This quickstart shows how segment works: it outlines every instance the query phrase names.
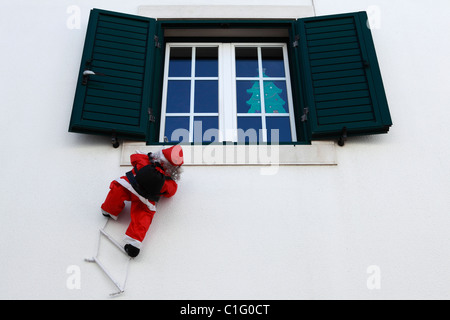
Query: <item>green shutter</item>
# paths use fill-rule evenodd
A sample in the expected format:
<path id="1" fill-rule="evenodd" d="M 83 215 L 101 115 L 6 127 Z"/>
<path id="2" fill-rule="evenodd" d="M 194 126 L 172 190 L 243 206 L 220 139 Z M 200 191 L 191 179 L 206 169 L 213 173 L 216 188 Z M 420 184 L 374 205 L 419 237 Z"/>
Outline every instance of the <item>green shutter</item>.
<path id="1" fill-rule="evenodd" d="M 156 21 L 152 19 L 101 10 L 93 9 L 90 16 L 72 113 L 69 130 L 71 132 L 114 135 L 120 138 L 130 138 L 140 140 L 146 140 L 149 122 L 149 110 L 151 102 L 151 91 L 153 87 L 153 77 Z M 85 70 L 93 71 L 95 75 L 83 76 Z"/>
<path id="2" fill-rule="evenodd" d="M 150 102 L 151 106 L 149 110 L 150 114 L 151 121 L 149 123 L 149 128 L 147 138 L 147 144 L 151 144 L 158 143 L 159 141 L 160 121 L 162 97 L 162 90 L 164 70 L 164 32 L 162 28 L 160 23 L 157 23 L 156 28 L 156 37 L 154 38 L 157 48 L 154 53 L 154 77 L 151 100 Z"/>
<path id="3" fill-rule="evenodd" d="M 392 124 L 376 55 L 370 30 L 367 26 L 367 14 L 362 12 L 338 15 L 299 19 L 298 24 L 300 58 L 302 62 L 301 73 L 304 87 L 303 92 L 307 114 L 308 123 L 312 139 L 333 138 L 339 138 L 342 134 L 351 135 L 386 133 Z"/>

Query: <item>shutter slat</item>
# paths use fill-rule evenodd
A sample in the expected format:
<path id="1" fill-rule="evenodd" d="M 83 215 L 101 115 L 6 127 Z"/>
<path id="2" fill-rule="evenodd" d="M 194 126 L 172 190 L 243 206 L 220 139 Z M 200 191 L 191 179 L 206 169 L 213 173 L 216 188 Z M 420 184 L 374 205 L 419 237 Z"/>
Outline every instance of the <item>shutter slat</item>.
<path id="1" fill-rule="evenodd" d="M 105 54 L 121 57 L 133 59 L 138 60 L 143 60 L 145 59 L 145 55 L 144 53 L 140 53 L 123 50 L 121 50 L 117 48 L 109 48 L 97 46 L 98 47 L 94 48 L 94 53 Z"/>
<path id="2" fill-rule="evenodd" d="M 359 60 L 358 62 L 345 63 L 335 64 L 330 64 L 322 66 L 315 66 L 311 68 L 313 74 L 317 74 L 322 73 L 339 71 L 352 70 L 358 70 L 362 68 L 362 64 Z"/>
<path id="3" fill-rule="evenodd" d="M 365 76 L 357 76 L 353 77 L 339 78 L 320 80 L 314 81 L 313 84 L 314 88 L 318 88 L 328 86 L 333 86 L 349 84 L 358 83 L 366 83 L 366 79 Z"/>
<path id="4" fill-rule="evenodd" d="M 310 54 L 310 56 L 311 60 L 320 59 L 332 58 L 346 56 L 350 56 L 359 55 L 360 51 L 357 49 L 351 49 L 349 50 L 329 51 L 321 53 Z"/>
<path id="5" fill-rule="evenodd" d="M 131 109 L 116 107 L 114 107 L 102 105 L 86 104 L 85 107 L 85 111 L 106 114 L 135 118 L 139 118 L 139 112 L 140 111 Z"/>
<path id="6" fill-rule="evenodd" d="M 112 84 L 116 84 L 125 86 L 130 87 L 134 87 L 138 88 L 142 90 L 142 86 L 143 82 L 142 81 L 129 79 L 122 78 L 115 76 L 104 76 L 100 77 L 95 77 L 95 82 L 99 84 L 109 83 Z"/>
<path id="7" fill-rule="evenodd" d="M 309 34 L 308 36 L 308 40 L 318 40 L 335 38 L 346 37 L 352 37 L 356 36 L 356 31 L 354 30 L 348 30 L 336 32 L 335 30 L 332 32 L 318 32 L 314 34 Z"/>
<path id="8" fill-rule="evenodd" d="M 133 58 L 127 58 L 109 54 L 94 53 L 93 58 L 95 60 L 100 60 L 100 61 L 116 63 L 123 65 L 128 65 L 133 66 L 142 67 L 145 65 L 145 61 L 139 59 Z"/>
<path id="9" fill-rule="evenodd" d="M 350 63 L 357 62 L 361 62 L 361 58 L 359 54 L 358 55 L 339 57 L 324 59 L 325 58 L 313 60 L 310 63 L 312 67 L 328 65 L 333 65 L 333 66 Z M 362 67 L 362 64 L 359 64 L 360 67 Z"/>
<path id="10" fill-rule="evenodd" d="M 120 100 L 126 101 L 137 102 L 141 103 L 141 99 L 140 95 L 137 95 L 105 90 L 102 88 L 96 89 L 90 88 L 86 91 L 88 96 L 103 97 Z"/>
<path id="11" fill-rule="evenodd" d="M 328 86 L 315 88 L 315 94 L 325 94 L 341 92 L 347 92 L 350 90 L 362 90 L 367 91 L 368 87 L 367 83 L 364 82 L 362 83 L 342 84 L 333 86 Z"/>
<path id="12" fill-rule="evenodd" d="M 128 73 L 144 74 L 144 68 L 142 67 L 133 66 L 126 64 L 117 62 L 117 63 L 110 62 L 99 60 L 94 60 L 92 63 L 93 70 L 94 68 L 94 71 L 96 67 L 100 68 L 104 68 L 122 71 L 126 71 Z"/>
<path id="13" fill-rule="evenodd" d="M 111 22 L 119 25 L 130 26 L 134 27 L 141 28 L 143 33 L 147 34 L 148 26 L 148 24 L 146 20 L 141 17 L 126 15 L 129 17 L 127 17 L 123 14 L 118 15 L 118 13 L 110 12 L 106 12 L 104 11 L 102 12 L 106 14 L 102 14 L 99 16 L 99 20 L 102 21 Z M 101 11 L 103 10 L 99 10 L 97 11 Z"/>
<path id="14" fill-rule="evenodd" d="M 344 37 L 332 38 L 317 40 L 312 40 L 308 41 L 308 45 L 312 47 L 326 47 L 327 50 L 331 47 L 329 46 L 337 45 L 341 44 L 354 43 L 358 40 L 356 36 L 350 36 L 348 37 Z"/>
<path id="15" fill-rule="evenodd" d="M 106 106 L 117 107 L 139 110 L 140 110 L 140 104 L 136 102 L 126 101 L 100 97 L 90 96 L 86 98 L 86 104 L 93 104 Z"/>
<path id="16" fill-rule="evenodd" d="M 114 37 L 119 37 L 132 39 L 142 41 L 146 42 L 147 36 L 148 35 L 144 34 L 136 33 L 132 31 L 126 31 L 117 29 L 113 29 L 105 27 L 100 27 L 100 25 L 96 31 L 100 34 L 110 35 Z"/>
<path id="17" fill-rule="evenodd" d="M 75 98 L 69 130 L 73 132 L 88 133 L 114 134 L 119 137 L 145 140 L 147 136 L 148 124 L 148 111 L 150 107 L 151 91 L 153 87 L 153 74 L 155 51 L 153 38 L 156 33 L 156 20 L 148 18 L 101 10 L 93 9 L 90 16 Z M 85 69 L 97 73 L 86 78 L 82 76 Z"/>
<path id="18" fill-rule="evenodd" d="M 310 30 L 314 28 L 326 27 L 343 25 L 344 24 L 350 24 L 354 26 L 354 21 L 352 17 L 344 18 L 327 19 L 328 18 L 324 17 L 326 19 L 320 19 L 321 17 L 317 17 L 319 18 L 316 20 L 311 20 L 315 18 L 310 19 L 308 22 L 305 26 L 306 29 Z"/>
<path id="19" fill-rule="evenodd" d="M 320 117 L 324 117 L 342 115 L 356 114 L 363 113 L 370 113 L 372 109 L 372 108 L 369 104 L 364 106 L 344 107 L 340 108 L 336 108 L 324 109 L 318 110 L 318 115 L 319 113 Z"/>
<path id="20" fill-rule="evenodd" d="M 355 30 L 355 27 L 353 23 L 349 20 L 350 23 L 346 24 L 330 26 L 319 27 L 313 28 L 309 28 L 305 31 L 308 35 L 324 33 L 331 32 L 340 31 Z"/>
<path id="21" fill-rule="evenodd" d="M 368 90 L 361 90 L 357 91 L 352 89 L 347 90 L 343 92 L 326 94 L 316 94 L 316 102 L 331 101 L 341 100 L 352 99 L 356 98 L 369 97 L 369 93 Z"/>
<path id="22" fill-rule="evenodd" d="M 350 99 L 342 100 L 336 100 L 320 102 L 317 102 L 316 107 L 317 111 L 328 108 L 338 108 L 350 106 L 369 105 L 371 105 L 371 99 L 367 97 L 363 97 L 361 98 Z"/>
<path id="23" fill-rule="evenodd" d="M 109 49 L 116 49 L 124 51 L 128 51 L 132 53 L 139 53 L 144 54 L 146 53 L 146 49 L 145 47 L 130 45 L 122 43 L 106 41 L 103 41 L 99 39 L 96 42 L 96 47 L 103 47 Z"/>
<path id="24" fill-rule="evenodd" d="M 89 87 L 92 88 L 100 89 L 109 91 L 113 91 L 119 93 L 124 93 L 137 95 L 141 95 L 142 91 L 142 88 L 129 86 L 125 85 L 119 85 L 111 83 L 105 82 L 96 81 L 92 81 L 89 83 Z M 140 97 L 139 100 L 140 102 Z"/>
<path id="25" fill-rule="evenodd" d="M 353 122 L 372 121 L 373 119 L 373 115 L 370 111 L 370 113 L 359 113 L 351 114 L 349 115 L 340 113 L 337 115 L 321 117 L 320 120 L 320 124 L 325 125 L 342 125 L 346 127 L 347 127 L 347 124 L 351 124 Z"/>
<path id="26" fill-rule="evenodd" d="M 139 118 L 126 117 L 122 116 L 123 115 L 119 116 L 109 114 L 93 112 L 85 111 L 83 114 L 83 118 L 87 120 L 110 123 L 111 124 L 115 124 L 113 123 L 124 125 L 131 125 L 135 126 L 139 125 Z"/>
<path id="27" fill-rule="evenodd" d="M 141 34 L 145 35 L 147 34 L 147 30 L 148 29 L 137 26 L 126 25 L 117 23 L 100 20 L 98 24 L 99 27 L 107 28 L 113 30 L 127 31 L 136 34 Z"/>
<path id="28" fill-rule="evenodd" d="M 358 43 L 345 43 L 343 44 L 339 44 L 324 46 L 310 47 L 309 49 L 309 53 L 311 54 L 315 53 L 332 52 L 338 52 L 342 50 L 359 49 Z"/>
<path id="29" fill-rule="evenodd" d="M 312 74 L 313 80 L 335 79 L 342 79 L 345 81 L 346 77 L 365 76 L 365 71 L 361 68 L 357 68 L 359 69 L 353 69 L 341 71 L 331 72 L 321 72 Z"/>
<path id="30" fill-rule="evenodd" d="M 130 45 L 136 47 L 141 47 L 145 48 L 146 46 L 146 41 L 132 39 L 125 37 L 120 37 L 115 35 L 111 35 L 103 34 L 99 33 L 98 35 L 97 33 L 97 39 L 100 40 L 113 43 L 124 44 Z"/>
<path id="31" fill-rule="evenodd" d="M 392 124 L 389 113 L 372 39 L 369 30 L 366 26 L 367 16 L 365 12 L 339 15 L 299 19 L 300 53 L 303 69 L 302 73 L 305 89 L 304 96 L 306 105 L 309 111 L 308 120 L 312 138 L 338 138 L 345 128 L 347 135 L 382 133 L 387 132 Z"/>
<path id="32" fill-rule="evenodd" d="M 136 73 L 125 71 L 116 70 L 102 67 L 96 66 L 95 71 L 106 75 L 104 78 L 96 77 L 96 80 L 103 79 L 109 79 L 114 78 L 119 80 L 122 79 L 128 80 L 129 79 L 143 82 L 144 78 L 144 74 L 140 73 Z"/>

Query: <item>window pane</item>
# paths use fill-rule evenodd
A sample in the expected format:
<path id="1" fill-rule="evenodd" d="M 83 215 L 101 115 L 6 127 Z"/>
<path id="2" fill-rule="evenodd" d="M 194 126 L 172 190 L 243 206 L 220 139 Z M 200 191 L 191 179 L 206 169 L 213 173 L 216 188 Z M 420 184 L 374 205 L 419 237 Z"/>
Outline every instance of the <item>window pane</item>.
<path id="1" fill-rule="evenodd" d="M 190 94 L 191 88 L 190 90 L 191 82 L 189 81 L 177 81 L 173 80 L 168 82 L 167 98 L 167 102 L 166 113 L 186 113 L 190 112 Z"/>
<path id="2" fill-rule="evenodd" d="M 207 48 L 200 47 L 196 48 L 196 58 L 195 77 L 218 77 L 218 47 L 211 48 Z"/>
<path id="3" fill-rule="evenodd" d="M 290 117 L 266 117 L 266 125 L 268 138 L 268 142 L 274 142 L 272 143 L 283 142 L 292 142 L 290 122 Z"/>
<path id="4" fill-rule="evenodd" d="M 247 143 L 256 143 L 260 141 L 260 131 L 262 128 L 262 122 L 261 117 L 238 117 L 238 142 Z"/>
<path id="5" fill-rule="evenodd" d="M 196 116 L 198 117 L 194 117 L 194 142 L 217 142 L 219 137 L 218 128 L 218 117 L 200 117 Z"/>
<path id="6" fill-rule="evenodd" d="M 237 47 L 235 52 L 236 58 L 236 77 L 259 77 L 258 64 L 258 59 L 257 48 L 241 48 Z"/>
<path id="7" fill-rule="evenodd" d="M 262 48 L 262 59 L 263 70 L 264 76 L 271 77 L 284 77 L 285 75 L 284 65 L 283 52 L 283 48 Z"/>
<path id="8" fill-rule="evenodd" d="M 189 142 L 189 117 L 166 117 L 165 126 L 165 136 L 169 142 Z"/>
<path id="9" fill-rule="evenodd" d="M 218 111 L 218 81 L 212 80 L 214 81 L 204 81 L 200 80 L 195 82 L 194 112 L 199 113 L 206 113 L 204 112 L 217 113 Z"/>
<path id="10" fill-rule="evenodd" d="M 192 48 L 172 47 L 170 50 L 169 73 L 169 77 L 191 77 L 191 72 Z"/>
<path id="11" fill-rule="evenodd" d="M 236 84 L 237 113 L 261 113 L 261 107 L 260 90 L 259 81 L 237 81 Z"/>
<path id="12" fill-rule="evenodd" d="M 285 81 L 264 81 L 264 95 L 265 109 L 266 113 L 288 113 L 288 107 L 287 98 L 286 85 Z"/>

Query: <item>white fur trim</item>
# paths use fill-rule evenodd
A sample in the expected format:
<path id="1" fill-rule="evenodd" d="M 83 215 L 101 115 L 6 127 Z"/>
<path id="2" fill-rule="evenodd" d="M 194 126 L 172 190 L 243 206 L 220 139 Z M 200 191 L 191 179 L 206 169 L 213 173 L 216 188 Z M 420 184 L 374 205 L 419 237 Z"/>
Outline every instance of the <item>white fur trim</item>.
<path id="1" fill-rule="evenodd" d="M 168 162 L 164 155 L 162 151 L 164 149 L 162 149 L 158 151 L 153 154 L 154 158 L 160 160 L 160 161 L 164 161 Z"/>
<path id="2" fill-rule="evenodd" d="M 139 198 L 149 209 L 151 211 L 155 212 L 156 210 L 156 205 L 151 203 L 149 200 L 143 197 L 136 192 L 129 182 L 122 178 L 121 178 L 114 180 L 116 181 L 128 190 Z"/>
<path id="3" fill-rule="evenodd" d="M 161 151 L 160 159 L 163 161 L 170 163 L 164 155 L 163 151 L 162 153 Z"/>
<path id="4" fill-rule="evenodd" d="M 129 244 L 139 249 L 141 249 L 142 242 L 139 241 L 130 237 L 127 235 L 125 235 L 124 240 L 125 243 L 128 244 Z"/>

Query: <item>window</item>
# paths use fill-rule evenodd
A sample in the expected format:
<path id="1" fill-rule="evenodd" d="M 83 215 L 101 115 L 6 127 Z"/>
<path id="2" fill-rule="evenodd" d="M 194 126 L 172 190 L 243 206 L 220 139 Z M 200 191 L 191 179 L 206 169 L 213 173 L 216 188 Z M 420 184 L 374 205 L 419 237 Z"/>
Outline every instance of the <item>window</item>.
<path id="1" fill-rule="evenodd" d="M 219 119 L 219 90 L 221 83 L 221 75 L 219 71 L 219 53 L 220 45 L 208 44 L 209 45 L 168 44 L 166 50 L 166 59 L 164 80 L 160 138 L 160 142 L 211 142 L 218 141 Z"/>
<path id="2" fill-rule="evenodd" d="M 160 134 L 160 142 L 178 143 L 183 142 L 221 142 L 225 141 L 249 143 L 268 142 L 294 142 L 296 138 L 293 104 L 286 44 L 280 43 L 265 43 L 261 44 L 249 43 L 167 43 L 166 52 Z"/>
<path id="3" fill-rule="evenodd" d="M 112 135 L 113 141 L 119 138 L 145 141 L 149 144 L 188 142 L 283 143 L 306 144 L 319 139 L 338 139 L 341 143 L 347 136 L 386 133 L 392 124 L 371 33 L 367 26 L 367 13 L 360 12 L 294 20 L 226 20 L 191 20 L 175 21 L 154 19 L 108 11 L 93 9 L 90 16 L 69 128 L 71 132 Z M 184 43 L 171 39 L 177 30 L 185 31 Z M 277 36 L 261 39 L 261 33 L 275 34 L 286 34 L 282 40 Z M 209 39 L 200 39 L 196 30 L 203 30 L 204 35 L 209 34 Z"/>
<path id="4" fill-rule="evenodd" d="M 262 142 L 290 142 L 297 141 L 296 135 L 293 104 L 287 49 L 286 44 L 262 44 L 258 45 L 242 44 L 236 44 L 232 46 L 233 52 L 233 85 L 235 108 L 237 116 L 238 142 Z"/>

